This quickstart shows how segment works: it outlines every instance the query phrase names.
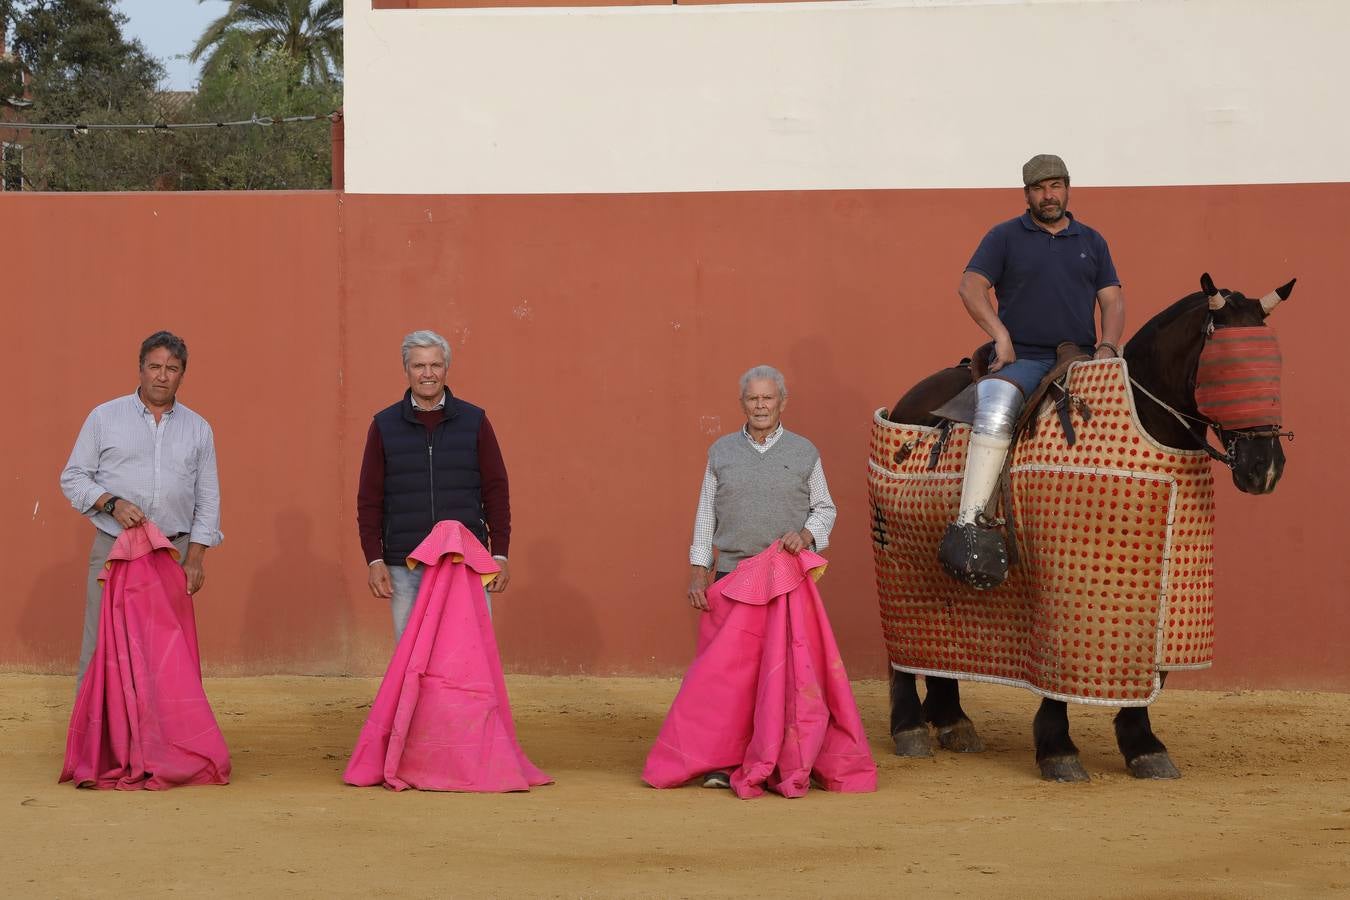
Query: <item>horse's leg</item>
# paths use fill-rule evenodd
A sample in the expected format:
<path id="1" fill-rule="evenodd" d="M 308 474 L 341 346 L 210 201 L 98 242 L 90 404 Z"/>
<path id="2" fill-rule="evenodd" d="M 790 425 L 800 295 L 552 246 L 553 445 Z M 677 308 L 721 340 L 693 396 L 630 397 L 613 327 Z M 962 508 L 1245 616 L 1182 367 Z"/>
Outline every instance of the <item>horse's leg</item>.
<path id="1" fill-rule="evenodd" d="M 1069 723 L 1066 702 L 1047 699 L 1042 700 L 1033 724 L 1033 733 L 1036 750 L 1036 759 L 1043 779 L 1060 782 L 1085 782 L 1090 779 L 1078 758 L 1078 751 L 1069 734 Z"/>
<path id="2" fill-rule="evenodd" d="M 896 755 L 908 757 L 932 757 L 932 751 L 922 705 L 918 695 L 915 675 L 892 668 L 890 674 L 890 701 L 891 705 L 890 732 L 895 745 Z"/>
<path id="3" fill-rule="evenodd" d="M 1137 778 L 1156 779 L 1171 779 L 1180 778 L 1181 774 L 1171 759 L 1165 746 L 1153 733 L 1147 707 L 1123 707 L 1115 718 L 1115 730 L 1119 749 L 1123 755 L 1129 772 Z M 1167 673 L 1163 671 L 1161 680 L 1164 685 Z"/>
<path id="4" fill-rule="evenodd" d="M 926 676 L 926 697 L 924 703 L 924 713 L 927 719 L 936 729 L 939 743 L 942 748 L 957 752 L 982 752 L 985 748 L 973 724 L 961 708 L 959 694 L 959 682 L 954 679 Z"/>

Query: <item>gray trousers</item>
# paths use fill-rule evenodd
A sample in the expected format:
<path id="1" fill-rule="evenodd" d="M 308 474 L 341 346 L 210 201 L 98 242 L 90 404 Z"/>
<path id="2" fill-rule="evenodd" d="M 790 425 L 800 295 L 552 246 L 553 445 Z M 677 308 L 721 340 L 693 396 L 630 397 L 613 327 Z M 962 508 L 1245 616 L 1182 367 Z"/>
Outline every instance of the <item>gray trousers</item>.
<path id="1" fill-rule="evenodd" d="M 103 586 L 99 579 L 105 570 L 104 566 L 116 539 L 96 527 L 95 536 L 90 553 L 86 591 L 86 603 L 81 651 L 76 686 L 77 694 L 97 644 L 102 602 Z M 180 564 L 185 559 L 190 536 L 185 534 L 173 542 L 179 553 Z"/>

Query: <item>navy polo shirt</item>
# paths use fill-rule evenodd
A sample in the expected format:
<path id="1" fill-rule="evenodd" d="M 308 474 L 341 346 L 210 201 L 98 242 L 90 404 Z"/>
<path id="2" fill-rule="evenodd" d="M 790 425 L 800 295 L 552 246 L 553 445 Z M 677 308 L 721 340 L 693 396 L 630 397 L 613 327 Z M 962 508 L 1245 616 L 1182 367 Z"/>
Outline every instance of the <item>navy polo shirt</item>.
<path id="1" fill-rule="evenodd" d="M 1106 241 L 1097 231 L 1071 218 L 1067 227 L 1053 235 L 1036 225 L 1029 211 L 993 227 L 982 240 L 965 270 L 982 274 L 995 287 L 999 318 L 1010 333 L 1018 358 L 1054 359 L 1056 346 L 1067 340 L 1087 349 L 1096 344 L 1095 303 L 1098 290 L 1120 284 Z"/>

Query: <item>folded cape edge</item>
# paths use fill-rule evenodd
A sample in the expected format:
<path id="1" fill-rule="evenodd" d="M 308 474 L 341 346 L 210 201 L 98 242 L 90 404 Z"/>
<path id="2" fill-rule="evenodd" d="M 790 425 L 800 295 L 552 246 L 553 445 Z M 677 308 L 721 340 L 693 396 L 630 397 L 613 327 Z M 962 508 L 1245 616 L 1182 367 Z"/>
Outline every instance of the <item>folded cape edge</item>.
<path id="1" fill-rule="evenodd" d="M 139 558 L 157 550 L 166 550 L 171 553 L 175 561 L 180 560 L 180 554 L 177 549 L 154 523 L 147 519 L 142 524 L 123 531 L 115 540 L 114 544 L 99 576 L 98 581 L 105 583 L 113 562 L 118 561 L 128 561 Z M 124 545 L 136 542 L 138 530 L 147 548 L 142 552 L 136 552 L 142 548 L 130 549 Z"/>

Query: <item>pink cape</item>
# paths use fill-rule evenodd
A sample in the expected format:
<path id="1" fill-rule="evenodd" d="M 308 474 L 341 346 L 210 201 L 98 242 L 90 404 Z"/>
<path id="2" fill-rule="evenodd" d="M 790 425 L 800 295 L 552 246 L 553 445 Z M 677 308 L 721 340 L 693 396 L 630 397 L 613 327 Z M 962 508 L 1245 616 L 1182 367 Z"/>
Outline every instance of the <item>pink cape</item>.
<path id="1" fill-rule="evenodd" d="M 478 792 L 524 791 L 535 785 L 551 783 L 551 779 L 531 763 L 517 742 L 497 647 L 482 588 L 501 569 L 475 537 L 457 521 L 441 521 L 408 558 L 427 566 L 407 628 L 395 651 L 344 774 L 346 783 L 361 786 L 382 784 L 388 788 Z"/>
<path id="2" fill-rule="evenodd" d="M 645 764 L 643 779 L 655 788 L 677 787 L 712 770 L 731 771 L 731 787 L 741 799 L 759 796 L 767 788 L 787 797 L 803 797 L 813 778 L 824 790 L 867 793 L 876 790 L 876 770 L 841 658 L 814 581 L 827 562 L 809 550 L 790 555 L 777 544 L 747 560 L 707 590 L 710 612 L 702 615 L 697 652 Z"/>
<path id="3" fill-rule="evenodd" d="M 79 787 L 159 790 L 181 785 L 228 783 L 231 767 L 228 750 L 203 689 L 193 606 L 175 548 L 154 524 L 148 523 L 124 531 L 115 541 L 106 564 L 97 644 L 72 712 L 61 782 L 72 781 Z"/>

